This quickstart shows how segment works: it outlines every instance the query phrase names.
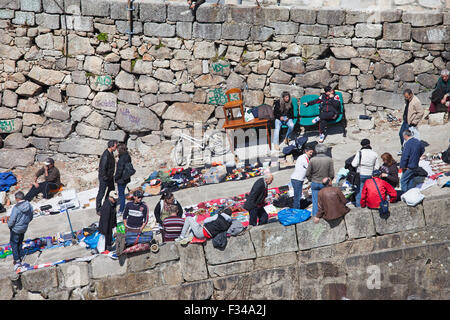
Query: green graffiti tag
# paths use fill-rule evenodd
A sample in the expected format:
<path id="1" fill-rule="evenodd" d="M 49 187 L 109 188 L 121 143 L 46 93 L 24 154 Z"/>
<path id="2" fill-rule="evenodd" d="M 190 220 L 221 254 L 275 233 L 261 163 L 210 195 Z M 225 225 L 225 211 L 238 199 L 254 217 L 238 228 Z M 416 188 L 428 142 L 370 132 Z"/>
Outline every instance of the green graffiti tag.
<path id="1" fill-rule="evenodd" d="M 14 131 L 15 127 L 14 120 L 0 120 L 0 132 L 3 133 L 10 133 L 10 132 Z"/>
<path id="2" fill-rule="evenodd" d="M 214 89 L 209 90 L 209 94 L 213 93 L 212 94 L 209 98 L 209 104 L 219 105 L 223 105 L 228 101 L 227 96 L 226 96 L 221 88 L 216 88 Z"/>
<path id="3" fill-rule="evenodd" d="M 224 68 L 226 68 L 230 66 L 230 64 L 223 64 L 219 62 L 220 63 L 213 63 L 212 66 L 212 70 L 213 68 L 214 72 L 221 73 L 223 74 L 224 72 Z"/>
<path id="4" fill-rule="evenodd" d="M 96 84 L 104 85 L 108 86 L 112 84 L 112 80 L 111 76 L 107 75 L 103 76 L 98 76 L 96 79 Z"/>

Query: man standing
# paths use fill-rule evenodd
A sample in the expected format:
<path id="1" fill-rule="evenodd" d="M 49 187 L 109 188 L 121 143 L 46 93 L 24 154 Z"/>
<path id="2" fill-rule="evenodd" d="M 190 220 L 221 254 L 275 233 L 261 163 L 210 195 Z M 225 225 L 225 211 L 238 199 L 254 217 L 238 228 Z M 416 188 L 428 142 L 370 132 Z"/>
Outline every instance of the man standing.
<path id="1" fill-rule="evenodd" d="M 317 214 L 314 218 L 314 223 L 318 223 L 320 220 L 322 218 L 328 221 L 334 220 L 342 217 L 351 210 L 346 206 L 347 200 L 341 190 L 337 187 L 333 187 L 331 178 L 327 177 L 322 180 L 324 187 L 318 192 L 318 210 Z"/>
<path id="2" fill-rule="evenodd" d="M 49 193 L 50 189 L 55 189 L 59 188 L 61 184 L 60 177 L 60 173 L 58 169 L 54 165 L 54 161 L 52 158 L 48 158 L 44 163 L 44 167 L 37 171 L 35 176 L 35 180 L 29 192 L 25 196 L 24 200 L 30 201 L 41 192 L 43 194 L 44 198 L 49 199 Z M 43 174 L 45 178 L 44 182 L 37 183 L 38 178 Z"/>
<path id="3" fill-rule="evenodd" d="M 309 162 L 314 152 L 313 148 L 309 146 L 305 146 L 304 154 L 297 158 L 294 171 L 291 176 L 291 182 L 294 192 L 294 199 L 293 208 L 300 209 L 300 203 L 302 195 L 302 190 L 307 168 L 308 168 Z"/>
<path id="4" fill-rule="evenodd" d="M 143 197 L 143 192 L 139 190 L 135 190 L 133 194 L 133 201 L 126 204 L 125 209 L 123 215 L 123 222 L 126 229 L 126 234 L 127 238 L 134 238 L 141 234 L 147 223 L 149 218 L 149 211 L 147 205 L 142 201 Z"/>
<path id="5" fill-rule="evenodd" d="M 441 76 L 438 80 L 436 84 L 435 88 L 431 96 L 431 103 L 429 109 L 429 113 L 442 112 L 447 112 L 448 116 L 450 113 L 450 84 L 449 77 L 450 73 L 448 69 L 441 70 Z"/>
<path id="6" fill-rule="evenodd" d="M 256 226 L 259 218 L 258 225 L 262 225 L 268 223 L 268 216 L 264 208 L 266 198 L 268 194 L 268 186 L 273 182 L 273 176 L 270 171 L 267 170 L 264 177 L 257 180 L 254 184 L 243 206 L 245 210 L 249 211 L 250 218 L 249 225 Z"/>
<path id="7" fill-rule="evenodd" d="M 310 160 L 306 173 L 306 176 L 311 183 L 312 198 L 313 206 L 312 215 L 316 216 L 318 209 L 318 194 L 320 190 L 324 187 L 323 182 L 324 178 L 328 177 L 332 179 L 334 178 L 334 172 L 333 161 L 330 157 L 326 155 L 327 149 L 327 145 L 317 144 L 315 150 L 317 155 Z"/>
<path id="8" fill-rule="evenodd" d="M 107 200 L 105 200 L 100 210 L 100 217 L 98 230 L 100 234 L 104 236 L 104 246 L 97 249 L 100 253 L 106 250 L 111 251 L 112 247 L 112 240 L 113 230 L 117 225 L 117 217 L 116 210 L 118 195 L 116 191 L 111 191 Z"/>
<path id="9" fill-rule="evenodd" d="M 317 99 L 304 103 L 305 106 L 308 106 L 320 103 L 320 112 L 319 116 L 312 120 L 313 124 L 319 122 L 319 141 L 321 144 L 324 140 L 327 132 L 327 127 L 328 121 L 336 119 L 340 111 L 340 105 L 339 96 L 335 95 L 335 91 L 329 85 L 324 88 L 325 93 L 324 93 Z"/>
<path id="10" fill-rule="evenodd" d="M 401 189 L 403 193 L 410 189 L 415 187 L 414 179 L 416 176 L 416 171 L 419 167 L 418 164 L 422 155 L 425 151 L 422 142 L 415 138 L 410 130 L 405 130 L 403 133 L 403 137 L 405 141 L 403 154 L 402 154 L 400 162 L 400 167 L 402 170 L 401 185 Z"/>
<path id="11" fill-rule="evenodd" d="M 33 209 L 30 203 L 26 200 L 23 192 L 20 191 L 15 194 L 15 198 L 17 203 L 13 208 L 10 217 L 8 221 L 8 226 L 10 230 L 10 243 L 13 255 L 14 271 L 16 271 L 22 264 L 23 252 L 22 247 L 22 243 L 24 239 L 24 235 L 27 230 L 29 224 L 33 218 Z"/>
<path id="12" fill-rule="evenodd" d="M 399 132 L 400 140 L 402 147 L 402 151 L 399 152 L 398 155 L 401 155 L 404 147 L 404 143 L 403 132 L 408 129 L 413 133 L 416 139 L 420 140 L 419 132 L 417 127 L 424 114 L 424 109 L 423 111 L 422 105 L 419 99 L 412 93 L 411 89 L 404 89 L 404 96 L 406 104 L 403 111 L 403 122 Z"/>
<path id="13" fill-rule="evenodd" d="M 96 199 L 96 211 L 98 215 L 100 215 L 100 211 L 104 197 L 106 192 L 106 198 L 108 197 L 110 192 L 115 189 L 114 183 L 115 159 L 113 154 L 117 147 L 118 142 L 115 140 L 108 141 L 107 149 L 103 153 L 100 159 L 99 168 L 99 188 L 98 193 Z"/>

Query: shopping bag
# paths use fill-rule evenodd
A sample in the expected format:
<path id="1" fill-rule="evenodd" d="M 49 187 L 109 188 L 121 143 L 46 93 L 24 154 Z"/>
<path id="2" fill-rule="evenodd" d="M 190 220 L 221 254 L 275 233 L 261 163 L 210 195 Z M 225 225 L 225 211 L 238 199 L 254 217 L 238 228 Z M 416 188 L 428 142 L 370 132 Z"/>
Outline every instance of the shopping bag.
<path id="1" fill-rule="evenodd" d="M 278 219 L 281 224 L 285 226 L 286 226 L 298 223 L 305 221 L 310 218 L 311 214 L 311 211 L 304 209 L 287 208 L 282 210 L 278 213 Z"/>

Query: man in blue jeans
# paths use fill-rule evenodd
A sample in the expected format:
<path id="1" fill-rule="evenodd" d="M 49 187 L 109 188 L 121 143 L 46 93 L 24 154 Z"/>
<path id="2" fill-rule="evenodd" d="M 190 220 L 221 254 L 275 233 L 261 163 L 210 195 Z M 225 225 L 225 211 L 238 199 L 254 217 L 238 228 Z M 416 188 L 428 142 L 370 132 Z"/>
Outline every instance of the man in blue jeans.
<path id="1" fill-rule="evenodd" d="M 416 170 L 421 157 L 425 150 L 423 144 L 417 139 L 413 137 L 413 133 L 408 129 L 403 132 L 403 137 L 405 140 L 404 148 L 400 162 L 400 167 L 402 170 L 402 176 L 400 181 L 401 185 L 401 189 L 403 193 L 415 187 L 414 179 L 416 176 Z"/>
<path id="2" fill-rule="evenodd" d="M 15 194 L 15 198 L 17 203 L 13 208 L 10 216 L 8 222 L 8 226 L 10 230 L 10 243 L 12 251 L 13 256 L 14 270 L 15 271 L 22 266 L 23 251 L 22 246 L 24 235 L 27 230 L 28 226 L 30 222 L 33 218 L 33 209 L 30 203 L 26 200 L 24 200 L 25 196 L 23 192 L 20 191 Z"/>
<path id="3" fill-rule="evenodd" d="M 323 183 L 324 178 L 329 177 L 332 181 L 334 178 L 334 171 L 333 162 L 332 158 L 326 155 L 328 147 L 323 144 L 319 144 L 315 146 L 315 151 L 317 155 L 310 160 L 308 167 L 306 171 L 306 176 L 311 183 L 312 199 L 313 204 L 312 215 L 316 216 L 318 209 L 318 195 L 320 190 L 326 186 Z"/>

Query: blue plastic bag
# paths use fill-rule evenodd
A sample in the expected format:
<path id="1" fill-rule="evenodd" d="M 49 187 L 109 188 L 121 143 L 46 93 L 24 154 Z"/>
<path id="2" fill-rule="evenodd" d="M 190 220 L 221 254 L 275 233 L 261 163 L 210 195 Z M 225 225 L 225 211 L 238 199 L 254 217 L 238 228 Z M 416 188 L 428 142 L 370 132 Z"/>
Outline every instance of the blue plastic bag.
<path id="1" fill-rule="evenodd" d="M 97 247 L 97 245 L 100 235 L 98 231 L 95 231 L 95 232 L 84 239 L 85 244 L 86 242 L 87 247 L 92 249 Z"/>
<path id="2" fill-rule="evenodd" d="M 11 172 L 3 172 L 5 173 L 0 173 L 0 191 L 9 191 L 11 186 L 15 185 L 17 183 L 17 179 L 13 173 Z"/>
<path id="3" fill-rule="evenodd" d="M 285 208 L 279 212 L 278 213 L 278 219 L 281 224 L 285 226 L 286 226 L 302 222 L 308 220 L 311 216 L 311 211 L 304 209 Z"/>

